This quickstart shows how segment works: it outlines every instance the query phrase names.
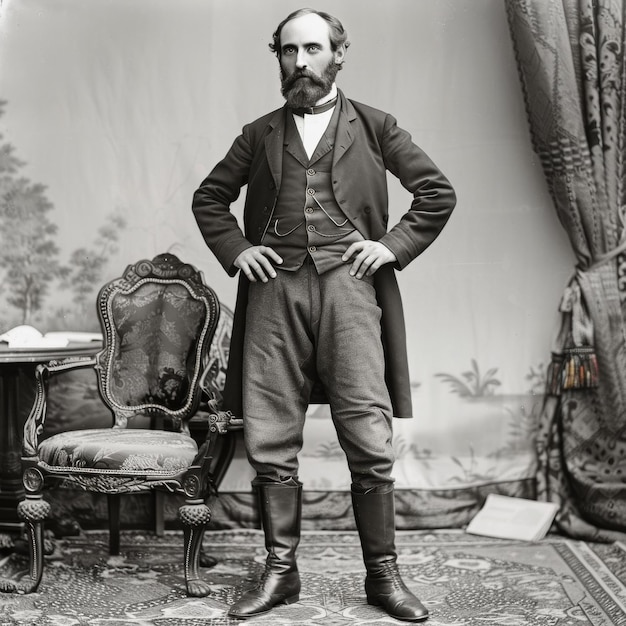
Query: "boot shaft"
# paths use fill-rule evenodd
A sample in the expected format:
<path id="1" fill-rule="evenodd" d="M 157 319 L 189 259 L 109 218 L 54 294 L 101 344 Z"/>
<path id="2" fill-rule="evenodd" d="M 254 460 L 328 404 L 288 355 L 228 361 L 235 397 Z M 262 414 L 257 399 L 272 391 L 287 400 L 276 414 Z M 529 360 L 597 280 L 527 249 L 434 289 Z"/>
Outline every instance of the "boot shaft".
<path id="1" fill-rule="evenodd" d="M 301 528 L 302 500 L 302 486 L 276 483 L 258 485 L 258 493 L 261 522 L 265 538 L 265 545 L 271 559 L 286 564 L 295 564 L 295 552 L 300 540 Z"/>
<path id="2" fill-rule="evenodd" d="M 395 507 L 394 492 L 391 490 L 386 493 L 369 492 L 364 494 L 352 492 L 352 501 L 355 520 L 361 543 L 365 565 L 368 570 L 377 568 L 381 563 L 396 560 L 395 537 Z"/>

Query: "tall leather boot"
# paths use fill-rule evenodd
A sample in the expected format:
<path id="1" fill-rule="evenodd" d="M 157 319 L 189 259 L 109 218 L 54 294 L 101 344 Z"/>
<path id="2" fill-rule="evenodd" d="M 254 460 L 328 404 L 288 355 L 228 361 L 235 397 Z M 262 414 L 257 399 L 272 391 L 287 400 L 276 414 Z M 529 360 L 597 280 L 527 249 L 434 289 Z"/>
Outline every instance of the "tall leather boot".
<path id="1" fill-rule="evenodd" d="M 295 554 L 300 538 L 302 499 L 302 486 L 295 483 L 266 483 L 258 486 L 261 521 L 265 536 L 265 546 L 268 552 L 264 572 L 257 587 L 247 592 L 235 603 L 231 607 L 228 613 L 230 617 L 244 619 L 266 613 L 278 604 L 290 604 L 298 601 L 301 587 Z"/>
<path id="2" fill-rule="evenodd" d="M 352 492 L 352 500 L 356 524 L 359 534 L 367 573 L 365 581 L 365 588 L 368 604 L 383 607 L 390 616 L 401 621 L 418 622 L 428 619 L 428 611 L 414 594 L 410 592 L 401 578 L 396 561 L 397 557 L 395 549 L 395 508 L 393 487 L 387 493 L 360 493 Z"/>

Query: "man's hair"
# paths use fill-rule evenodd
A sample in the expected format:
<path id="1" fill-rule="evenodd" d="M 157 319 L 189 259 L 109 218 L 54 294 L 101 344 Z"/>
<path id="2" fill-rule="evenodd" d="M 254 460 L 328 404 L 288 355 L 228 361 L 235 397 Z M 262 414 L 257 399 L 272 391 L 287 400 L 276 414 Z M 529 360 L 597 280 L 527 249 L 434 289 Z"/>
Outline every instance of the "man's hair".
<path id="1" fill-rule="evenodd" d="M 280 59 L 281 55 L 281 47 L 280 38 L 281 32 L 285 24 L 294 19 L 309 14 L 313 14 L 317 15 L 327 22 L 329 26 L 329 35 L 331 46 L 333 53 L 343 46 L 347 49 L 350 43 L 347 39 L 347 33 L 339 20 L 335 17 L 325 12 L 309 8 L 301 8 L 288 15 L 285 19 L 281 21 L 273 35 L 273 40 L 269 45 L 270 50 Z"/>

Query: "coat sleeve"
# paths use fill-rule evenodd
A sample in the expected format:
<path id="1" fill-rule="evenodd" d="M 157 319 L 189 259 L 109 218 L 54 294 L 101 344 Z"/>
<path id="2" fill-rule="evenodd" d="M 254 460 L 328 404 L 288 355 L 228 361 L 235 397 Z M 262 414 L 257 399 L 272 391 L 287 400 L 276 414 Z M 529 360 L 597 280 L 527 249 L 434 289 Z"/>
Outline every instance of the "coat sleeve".
<path id="1" fill-rule="evenodd" d="M 435 240 L 447 222 L 456 203 L 456 195 L 449 181 L 421 148 L 414 144 L 409 133 L 398 127 L 394 116 L 386 115 L 381 145 L 385 166 L 414 197 L 409 210 L 379 241 L 389 248 L 396 256 L 398 269 L 403 269 Z"/>
<path id="2" fill-rule="evenodd" d="M 234 261 L 240 253 L 253 245 L 245 237 L 230 207 L 239 197 L 242 187 L 247 184 L 252 158 L 252 150 L 248 127 L 244 127 L 241 135 L 237 137 L 226 155 L 203 181 L 193 195 L 192 209 L 199 228 L 208 246 L 230 276 L 234 276 L 238 270 L 234 265 Z"/>

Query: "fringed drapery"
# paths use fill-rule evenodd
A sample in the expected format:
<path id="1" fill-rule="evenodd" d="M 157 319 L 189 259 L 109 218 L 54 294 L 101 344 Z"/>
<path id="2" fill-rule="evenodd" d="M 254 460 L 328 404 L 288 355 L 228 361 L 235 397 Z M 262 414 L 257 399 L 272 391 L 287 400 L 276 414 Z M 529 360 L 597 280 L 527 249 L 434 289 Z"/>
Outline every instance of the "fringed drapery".
<path id="1" fill-rule="evenodd" d="M 623 0 L 506 0 L 507 9 L 534 149 L 539 157 L 558 216 L 569 237 L 578 265 L 561 301 L 562 329 L 555 341 L 538 441 L 538 498 L 561 504 L 556 523 L 565 534 L 591 540 L 610 540 L 626 532 L 626 343 L 624 317 L 626 310 L 625 168 L 626 122 L 625 8 Z"/>

